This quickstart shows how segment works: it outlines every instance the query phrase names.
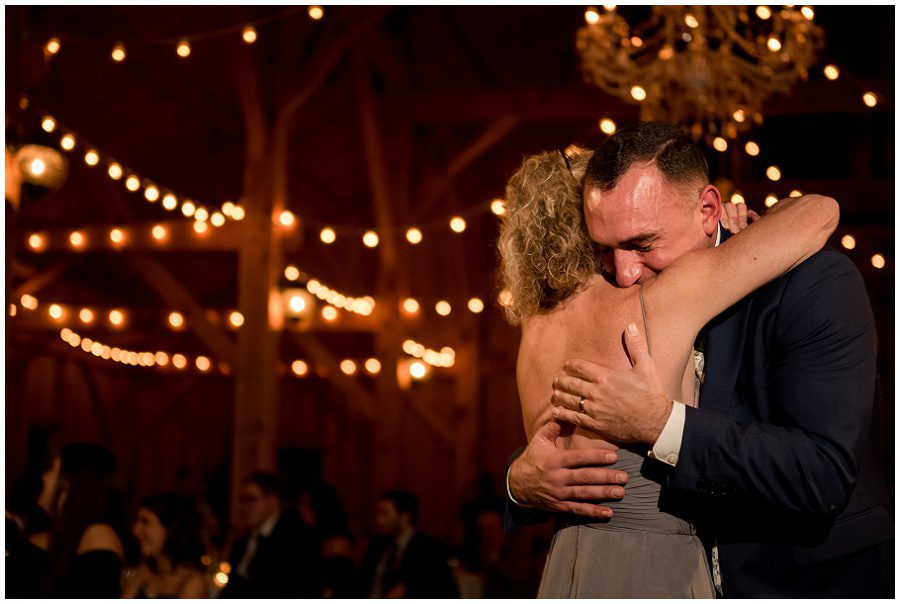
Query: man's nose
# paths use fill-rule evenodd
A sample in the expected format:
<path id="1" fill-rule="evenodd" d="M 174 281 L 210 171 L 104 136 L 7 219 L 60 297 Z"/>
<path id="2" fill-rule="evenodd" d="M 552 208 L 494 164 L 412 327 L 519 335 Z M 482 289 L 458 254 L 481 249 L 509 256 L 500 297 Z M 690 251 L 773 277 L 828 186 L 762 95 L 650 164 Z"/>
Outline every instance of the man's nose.
<path id="1" fill-rule="evenodd" d="M 619 287 L 628 287 L 635 284 L 639 281 L 643 271 L 643 266 L 639 260 L 636 253 L 624 250 L 615 250 L 614 255 L 616 282 Z"/>

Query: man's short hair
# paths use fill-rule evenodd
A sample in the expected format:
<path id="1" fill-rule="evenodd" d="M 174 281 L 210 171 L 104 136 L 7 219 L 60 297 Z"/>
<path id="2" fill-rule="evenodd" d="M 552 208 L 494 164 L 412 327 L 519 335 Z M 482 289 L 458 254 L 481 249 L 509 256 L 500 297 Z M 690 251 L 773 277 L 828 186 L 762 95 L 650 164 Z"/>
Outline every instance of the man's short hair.
<path id="1" fill-rule="evenodd" d="M 655 122 L 639 122 L 620 129 L 599 147 L 588 164 L 584 177 L 584 187 L 594 186 L 605 192 L 613 189 L 625 173 L 634 165 L 654 162 L 666 179 L 678 185 L 696 185 L 702 187 L 709 183 L 709 168 L 703 153 L 683 131 L 676 126 Z"/>
<path id="2" fill-rule="evenodd" d="M 257 486 L 267 496 L 273 495 L 280 498 L 281 494 L 281 484 L 279 478 L 273 473 L 265 471 L 257 471 L 250 474 L 244 479 L 243 484 L 252 484 Z"/>
<path id="3" fill-rule="evenodd" d="M 381 499 L 384 501 L 389 501 L 394 504 L 399 514 L 408 513 L 410 516 L 410 525 L 416 525 L 418 516 L 418 502 L 416 497 L 410 492 L 405 490 L 397 489 L 385 493 Z"/>

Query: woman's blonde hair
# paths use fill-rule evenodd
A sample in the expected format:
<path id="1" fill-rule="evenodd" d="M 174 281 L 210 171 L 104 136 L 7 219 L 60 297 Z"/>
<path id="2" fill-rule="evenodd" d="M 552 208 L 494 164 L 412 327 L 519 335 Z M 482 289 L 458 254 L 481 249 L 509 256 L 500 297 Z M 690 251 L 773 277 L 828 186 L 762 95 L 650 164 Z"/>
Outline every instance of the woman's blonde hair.
<path id="1" fill-rule="evenodd" d="M 500 272 L 501 287 L 511 294 L 504 306 L 507 321 L 518 326 L 524 319 L 554 307 L 572 295 L 588 277 L 599 272 L 599 262 L 594 253 L 583 221 L 582 178 L 591 154 L 588 150 L 576 149 L 568 158 L 568 165 L 560 151 L 546 152 L 526 158 L 521 166 L 508 182 L 506 189 L 506 211 L 502 216 L 498 245 L 501 263 Z"/>

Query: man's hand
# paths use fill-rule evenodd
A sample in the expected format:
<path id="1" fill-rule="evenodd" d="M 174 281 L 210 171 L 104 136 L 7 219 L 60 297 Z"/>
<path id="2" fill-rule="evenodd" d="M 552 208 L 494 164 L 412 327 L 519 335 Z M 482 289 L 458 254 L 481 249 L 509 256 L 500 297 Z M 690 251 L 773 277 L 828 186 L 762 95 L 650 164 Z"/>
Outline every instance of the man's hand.
<path id="1" fill-rule="evenodd" d="M 725 229 L 734 234 L 744 229 L 751 223 L 760 219 L 760 215 L 748 208 L 745 203 L 740 203 L 722 202 L 722 212 L 720 218 L 720 222 Z"/>
<path id="2" fill-rule="evenodd" d="M 556 377 L 552 400 L 554 417 L 592 431 L 613 442 L 624 444 L 643 443 L 651 446 L 655 443 L 669 418 L 673 403 L 665 394 L 658 378 L 655 365 L 649 355 L 644 337 L 632 322 L 626 330 L 624 337 L 632 365 L 631 370 L 612 370 L 585 360 L 569 360 L 565 366 L 565 375 Z M 583 410 L 579 403 L 583 399 Z"/>
<path id="3" fill-rule="evenodd" d="M 623 485 L 628 481 L 628 473 L 600 467 L 614 462 L 619 458 L 614 452 L 601 449 L 558 449 L 555 442 L 560 433 L 561 427 L 557 421 L 550 421 L 537 431 L 522 454 L 511 464 L 509 475 L 509 485 L 511 493 L 518 502 L 537 507 L 546 511 L 570 513 L 595 518 L 608 518 L 612 516 L 612 509 L 593 502 L 621 499 L 624 495 Z"/>

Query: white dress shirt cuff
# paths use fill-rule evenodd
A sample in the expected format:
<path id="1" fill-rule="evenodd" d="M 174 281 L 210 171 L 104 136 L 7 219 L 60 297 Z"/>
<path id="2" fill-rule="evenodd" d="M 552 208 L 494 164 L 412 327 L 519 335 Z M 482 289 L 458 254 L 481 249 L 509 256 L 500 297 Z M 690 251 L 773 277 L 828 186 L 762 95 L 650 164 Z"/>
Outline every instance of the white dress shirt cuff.
<path id="1" fill-rule="evenodd" d="M 529 505 L 518 502 L 513 496 L 511 492 L 509 481 L 509 476 L 511 469 L 512 464 L 511 464 L 507 471 L 506 478 L 506 488 L 509 499 L 516 505 L 522 508 L 533 508 L 534 506 Z"/>
<path id="2" fill-rule="evenodd" d="M 685 405 L 675 400 L 668 420 L 659 437 L 653 447 L 648 454 L 650 458 L 655 459 L 672 466 L 676 466 L 682 442 L 685 423 Z"/>

